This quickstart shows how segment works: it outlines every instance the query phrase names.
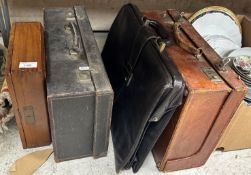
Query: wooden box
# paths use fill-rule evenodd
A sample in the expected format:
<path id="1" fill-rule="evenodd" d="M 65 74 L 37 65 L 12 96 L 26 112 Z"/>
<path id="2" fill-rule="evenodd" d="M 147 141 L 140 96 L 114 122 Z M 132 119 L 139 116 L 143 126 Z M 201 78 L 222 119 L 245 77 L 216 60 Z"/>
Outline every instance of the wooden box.
<path id="1" fill-rule="evenodd" d="M 23 23 L 14 23 L 12 26 L 10 37 L 8 52 L 8 57 L 5 71 L 7 83 L 12 100 L 17 124 L 22 142 L 24 148 L 28 148 L 47 145 L 51 143 L 48 119 L 45 84 L 45 61 L 44 38 L 43 28 L 41 24 L 36 22 L 27 22 Z"/>

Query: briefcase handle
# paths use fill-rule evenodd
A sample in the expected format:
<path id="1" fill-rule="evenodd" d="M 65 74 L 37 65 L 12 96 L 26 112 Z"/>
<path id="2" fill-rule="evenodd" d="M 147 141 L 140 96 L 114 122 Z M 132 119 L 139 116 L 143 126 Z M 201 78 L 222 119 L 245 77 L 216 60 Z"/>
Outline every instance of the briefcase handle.
<path id="1" fill-rule="evenodd" d="M 151 33 L 145 40 L 139 48 L 137 47 L 132 47 L 131 55 L 130 56 L 126 64 L 125 69 L 125 70 L 130 77 L 132 71 L 137 63 L 142 50 L 147 43 L 151 40 L 153 40 L 161 53 L 165 48 L 169 43 L 170 45 L 170 39 L 168 34 L 162 25 L 158 22 L 154 20 L 149 19 L 143 16 L 141 19 L 143 23 L 143 24 L 141 27 L 137 32 L 135 41 L 137 41 L 137 37 L 139 37 L 143 29 L 147 29 L 148 32 L 150 27 L 151 31 L 150 33 Z M 155 32 L 155 34 L 152 33 L 152 30 L 156 31 Z"/>
<path id="2" fill-rule="evenodd" d="M 133 47 L 131 53 L 136 53 L 136 55 L 133 54 L 129 57 L 126 68 L 125 68 L 127 73 L 130 75 L 130 74 L 134 68 L 138 61 L 137 61 L 140 55 L 142 50 L 147 43 L 151 40 L 153 40 L 158 48 L 161 54 L 164 50 L 166 46 L 171 44 L 171 41 L 169 35 L 165 29 L 158 21 L 154 20 L 148 18 L 143 16 L 141 19 L 143 23 L 143 24 L 140 29 L 138 29 L 136 36 L 136 38 L 139 36 L 140 36 L 141 30 L 146 29 L 148 30 L 146 31 L 150 31 L 150 35 L 147 37 L 140 47 L 140 48 Z M 135 49 L 138 49 L 139 52 L 135 51 Z M 154 32 L 151 30 L 154 30 L 155 33 L 151 33 Z M 136 42 L 137 39 L 135 39 Z M 137 59 L 132 59 L 135 58 Z"/>
<path id="3" fill-rule="evenodd" d="M 128 60 L 125 67 L 124 66 L 125 71 L 127 74 L 125 78 L 125 86 L 129 86 L 130 83 L 133 76 L 133 71 L 139 60 L 139 58 L 143 49 L 149 41 L 155 41 L 156 44 L 159 49 L 160 54 L 161 53 L 164 51 L 165 47 L 171 43 L 170 40 L 169 35 L 166 31 L 164 27 L 158 22 L 154 20 L 149 19 L 143 16 L 142 19 L 143 23 L 142 27 L 136 32 L 140 33 L 143 28 L 150 27 L 154 30 L 156 34 L 152 34 L 146 38 L 144 42 L 142 43 L 138 49 L 138 53 L 133 50 L 138 48 L 135 47 L 134 46 L 131 52 L 132 53 L 136 53 L 136 55 L 131 55 Z M 140 35 L 138 33 L 136 37 Z"/>
<path id="4" fill-rule="evenodd" d="M 156 33 L 159 37 L 159 40 L 158 38 L 157 43 L 159 47 L 160 52 L 164 52 L 162 51 L 166 48 L 165 47 L 170 45 L 171 43 L 171 41 L 169 35 L 166 31 L 165 29 L 158 21 L 150 19 L 144 16 L 142 17 L 142 21 L 143 21 L 145 26 L 151 27 Z"/>
<path id="5" fill-rule="evenodd" d="M 158 35 L 164 40 L 169 40 L 169 35 L 166 31 L 164 27 L 157 21 L 152 19 L 146 18 L 148 17 L 143 16 L 142 18 L 142 22 L 143 21 L 145 26 L 148 26 L 154 29 L 157 35 Z"/>

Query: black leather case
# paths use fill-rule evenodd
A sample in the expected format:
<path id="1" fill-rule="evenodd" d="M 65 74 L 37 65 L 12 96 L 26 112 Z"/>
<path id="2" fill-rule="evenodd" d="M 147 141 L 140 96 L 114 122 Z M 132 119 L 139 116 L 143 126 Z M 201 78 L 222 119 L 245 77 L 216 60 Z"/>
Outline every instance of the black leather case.
<path id="1" fill-rule="evenodd" d="M 47 90 L 48 106 L 51 130 L 55 159 L 56 161 L 60 161 L 79 158 L 89 156 L 99 157 L 107 155 L 112 107 L 113 101 L 113 91 L 110 84 L 90 25 L 88 17 L 83 7 L 77 6 L 72 8 L 49 8 L 44 10 L 44 20 L 46 35 L 47 77 Z"/>
<path id="2" fill-rule="evenodd" d="M 159 51 L 164 43 L 168 43 L 169 39 L 167 34 L 163 32 L 162 27 L 154 21 L 150 21 L 142 17 L 137 7 L 129 4 L 123 6 L 111 27 L 102 55 L 103 60 L 115 94 L 115 98 L 113 110 L 111 129 L 114 148 L 116 164 L 116 171 L 132 167 L 134 172 L 137 172 L 143 163 L 148 153 L 150 152 L 158 138 L 166 126 L 176 109 L 182 102 L 184 88 L 184 84 L 181 76 L 172 62 L 168 57 L 167 53 Z"/>

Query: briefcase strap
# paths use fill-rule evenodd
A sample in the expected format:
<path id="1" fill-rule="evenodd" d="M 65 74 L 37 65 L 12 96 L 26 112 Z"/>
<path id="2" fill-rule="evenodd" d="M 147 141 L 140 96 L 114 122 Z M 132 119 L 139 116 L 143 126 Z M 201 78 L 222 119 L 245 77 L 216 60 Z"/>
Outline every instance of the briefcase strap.
<path id="1" fill-rule="evenodd" d="M 143 25 L 138 29 L 137 34 L 134 40 L 133 45 L 130 56 L 127 63 L 125 64 L 126 66 L 124 67 L 125 71 L 127 74 L 125 78 L 125 81 L 123 85 L 118 91 L 118 93 L 116 97 L 115 98 L 115 102 L 117 98 L 121 93 L 125 87 L 128 87 L 132 79 L 134 70 L 137 65 L 139 61 L 140 55 L 141 55 L 144 48 L 147 44 L 148 42 L 153 41 L 158 48 L 160 53 L 164 51 L 165 47 L 168 45 L 170 45 L 170 41 L 167 33 L 163 27 L 156 21 L 147 19 L 148 18 L 144 17 L 141 19 L 144 21 L 144 25 Z M 156 35 L 152 34 L 152 35 L 147 37 L 143 43 L 140 43 L 139 47 L 136 47 L 137 43 L 140 39 L 141 34 L 142 36 L 143 29 L 149 28 L 150 26 L 156 33 Z M 150 30 L 148 29 L 147 31 L 149 32 Z"/>
<path id="2" fill-rule="evenodd" d="M 142 45 L 141 44 L 140 48 L 138 52 L 135 53 L 137 53 L 136 58 L 133 56 L 132 56 L 133 58 L 131 59 L 135 58 L 135 60 L 133 64 L 129 66 L 128 62 L 124 68 L 127 74 L 125 78 L 125 81 L 123 85 L 118 91 L 117 96 L 116 96 L 114 101 L 118 100 L 116 99 L 118 98 L 125 87 L 128 87 L 133 77 L 133 73 L 135 68 L 136 67 L 138 62 L 139 62 L 140 54 L 141 56 L 142 51 L 149 41 L 159 39 L 159 37 L 155 36 L 151 36 L 147 38 L 146 39 Z M 133 48 L 132 51 L 134 50 Z"/>

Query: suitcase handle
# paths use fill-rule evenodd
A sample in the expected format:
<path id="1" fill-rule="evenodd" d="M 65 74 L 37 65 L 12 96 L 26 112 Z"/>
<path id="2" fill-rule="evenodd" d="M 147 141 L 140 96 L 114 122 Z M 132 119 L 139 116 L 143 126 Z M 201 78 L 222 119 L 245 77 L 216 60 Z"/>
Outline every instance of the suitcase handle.
<path id="1" fill-rule="evenodd" d="M 194 46 L 187 42 L 186 41 L 184 38 L 185 32 L 183 32 L 181 28 L 181 24 L 185 17 L 184 16 L 184 12 L 182 12 L 178 14 L 180 15 L 175 16 L 173 20 L 174 20 L 173 29 L 174 27 L 174 34 L 176 42 L 179 46 L 188 52 L 192 54 L 197 58 L 200 58 L 202 55 L 202 49 Z"/>
<path id="2" fill-rule="evenodd" d="M 80 42 L 79 38 L 77 34 L 77 29 L 74 23 L 72 22 L 68 22 L 70 23 L 65 25 L 65 29 L 66 31 L 70 31 L 72 35 L 73 44 L 72 48 L 69 48 L 69 54 L 72 55 L 79 55 L 80 49 Z"/>
<path id="3" fill-rule="evenodd" d="M 155 20 L 149 19 L 147 17 L 143 17 L 144 26 L 145 25 L 149 26 L 154 29 L 158 36 L 159 35 L 161 39 L 161 40 L 158 44 L 161 52 L 164 50 L 166 45 L 168 46 L 172 44 L 168 34 L 165 29 L 159 22 Z M 183 32 L 181 31 L 179 19 L 177 23 L 176 21 L 174 24 L 174 30 L 175 40 L 178 45 L 182 48 L 188 52 L 192 54 L 197 58 L 201 57 L 202 53 L 202 49 L 201 48 L 197 48 L 186 42 L 183 35 L 182 34 Z"/>
<path id="4" fill-rule="evenodd" d="M 198 58 L 202 56 L 202 50 L 201 48 L 197 48 L 186 42 L 184 38 L 184 34 L 182 35 L 183 32 L 182 31 L 180 27 L 180 22 L 175 22 L 174 25 L 174 32 L 176 43 L 182 48 L 188 52 L 194 55 L 195 55 L 196 58 Z"/>

